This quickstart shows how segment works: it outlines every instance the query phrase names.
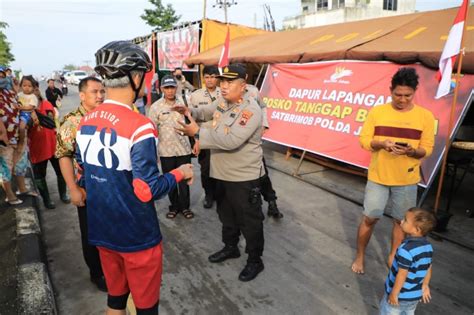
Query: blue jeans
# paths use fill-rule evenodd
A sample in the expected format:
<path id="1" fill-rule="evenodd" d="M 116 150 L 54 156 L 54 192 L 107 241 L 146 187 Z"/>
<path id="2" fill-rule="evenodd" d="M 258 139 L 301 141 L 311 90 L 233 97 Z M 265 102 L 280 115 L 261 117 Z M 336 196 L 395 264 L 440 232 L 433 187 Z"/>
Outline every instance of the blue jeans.
<path id="1" fill-rule="evenodd" d="M 419 301 L 399 301 L 399 305 L 398 306 L 394 305 L 390 305 L 387 301 L 388 297 L 387 293 L 385 293 L 380 303 L 380 315 L 414 315 L 416 307 Z"/>
<path id="2" fill-rule="evenodd" d="M 138 110 L 140 114 L 144 115 L 145 117 L 146 115 L 146 110 L 145 106 L 141 106 L 136 108 L 138 109 Z"/>

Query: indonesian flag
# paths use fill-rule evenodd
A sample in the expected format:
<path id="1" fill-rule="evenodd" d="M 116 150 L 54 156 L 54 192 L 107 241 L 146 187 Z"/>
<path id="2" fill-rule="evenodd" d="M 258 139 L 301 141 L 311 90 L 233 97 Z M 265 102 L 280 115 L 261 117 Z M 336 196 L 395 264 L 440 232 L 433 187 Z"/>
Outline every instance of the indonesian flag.
<path id="1" fill-rule="evenodd" d="M 439 61 L 439 71 L 437 76 L 440 81 L 435 98 L 438 99 L 446 95 L 450 92 L 451 82 L 451 77 L 456 58 L 460 52 L 461 44 L 468 6 L 470 0 L 464 0 L 459 10 L 449 33 L 448 38 Z"/>
<path id="2" fill-rule="evenodd" d="M 218 63 L 218 67 L 221 74 L 222 74 L 222 68 L 226 67 L 229 63 L 230 51 L 230 29 L 228 25 L 227 26 L 227 32 L 223 48 L 222 49 L 220 58 Z"/>

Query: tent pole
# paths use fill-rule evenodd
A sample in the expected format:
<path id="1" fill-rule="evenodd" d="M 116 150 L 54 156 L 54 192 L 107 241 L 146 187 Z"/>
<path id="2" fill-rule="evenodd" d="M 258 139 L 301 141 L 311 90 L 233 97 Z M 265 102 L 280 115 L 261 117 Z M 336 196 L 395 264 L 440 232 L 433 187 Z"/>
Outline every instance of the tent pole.
<path id="1" fill-rule="evenodd" d="M 434 208 L 434 213 L 438 213 L 441 192 L 445 174 L 447 161 L 448 152 L 451 144 L 451 133 L 453 128 L 456 104 L 457 102 L 458 91 L 460 79 L 460 75 L 464 53 L 464 48 L 462 48 L 459 55 L 460 55 L 455 82 L 455 87 L 453 100 L 451 108 L 447 137 L 445 145 L 441 170 L 440 177 L 438 185 Z M 464 41 L 464 35 L 463 38 Z M 460 46 L 463 47 L 463 45 Z"/>
<path id="2" fill-rule="evenodd" d="M 261 76 L 262 76 L 263 70 L 266 65 L 267 64 L 263 64 L 261 68 L 260 69 L 259 73 L 255 82 L 254 85 L 257 86 Z"/>
<path id="3" fill-rule="evenodd" d="M 207 0 L 203 0 L 203 20 L 206 19 L 206 12 L 207 4 Z"/>
<path id="4" fill-rule="evenodd" d="M 297 177 L 301 166 L 306 153 L 306 150 L 304 150 L 299 160 L 297 167 L 294 172 L 293 175 L 293 176 Z"/>
<path id="5" fill-rule="evenodd" d="M 448 153 L 451 143 L 451 133 L 453 128 L 455 112 L 455 109 L 457 101 L 461 70 L 462 66 L 463 58 L 465 51 L 464 43 L 465 39 L 465 34 L 467 27 L 468 16 L 469 10 L 469 6 L 468 6 L 464 22 L 461 40 L 461 49 L 459 55 L 459 61 L 455 81 L 455 86 L 453 100 L 451 108 L 450 118 L 448 127 L 448 131 L 447 135 L 442 164 L 440 177 L 436 196 L 435 200 L 434 211 L 435 215 L 438 212 L 440 197 L 446 169 L 447 159 Z"/>

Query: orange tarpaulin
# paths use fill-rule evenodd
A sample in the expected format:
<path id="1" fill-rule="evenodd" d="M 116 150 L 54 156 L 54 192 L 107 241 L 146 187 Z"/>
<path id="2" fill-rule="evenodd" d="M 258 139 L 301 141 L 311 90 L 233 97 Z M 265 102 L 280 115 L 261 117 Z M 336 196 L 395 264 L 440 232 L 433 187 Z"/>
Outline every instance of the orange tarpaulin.
<path id="1" fill-rule="evenodd" d="M 267 63 L 303 63 L 315 61 L 348 59 L 359 60 L 380 61 L 385 60 L 400 63 L 411 63 L 420 62 L 427 67 L 436 68 L 448 34 L 454 20 L 458 8 L 448 9 L 345 23 L 289 31 L 273 32 L 239 38 L 230 41 L 230 62 Z M 474 8 L 470 7 L 465 38 L 466 55 L 463 64 L 463 73 L 474 73 Z M 216 65 L 219 58 L 224 37 L 226 31 L 222 31 L 222 39 L 221 44 L 214 48 L 188 58 L 185 62 L 190 65 L 195 64 Z"/>
<path id="2" fill-rule="evenodd" d="M 227 24 L 212 20 L 204 19 L 202 22 L 202 34 L 200 44 L 200 51 L 202 52 L 223 44 L 226 36 L 227 28 Z M 230 39 L 232 40 L 241 37 L 259 34 L 267 33 L 268 32 L 263 30 L 234 24 L 229 24 L 230 30 Z"/>

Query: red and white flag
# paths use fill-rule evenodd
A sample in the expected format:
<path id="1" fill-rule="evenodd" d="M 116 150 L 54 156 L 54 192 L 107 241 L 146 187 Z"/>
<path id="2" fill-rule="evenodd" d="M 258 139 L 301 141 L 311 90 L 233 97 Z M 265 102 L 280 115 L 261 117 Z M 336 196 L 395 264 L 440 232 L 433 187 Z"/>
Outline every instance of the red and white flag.
<path id="1" fill-rule="evenodd" d="M 218 63 L 218 67 L 221 74 L 222 74 L 222 68 L 226 67 L 229 63 L 230 51 L 230 29 L 228 25 L 227 26 L 227 32 L 223 48 L 222 49 L 220 58 Z"/>
<path id="2" fill-rule="evenodd" d="M 464 0 L 459 10 L 449 33 L 448 38 L 439 61 L 439 68 L 438 77 L 440 81 L 435 98 L 438 99 L 446 95 L 450 92 L 451 82 L 451 77 L 456 58 L 460 52 L 463 33 L 468 8 L 470 0 Z"/>

